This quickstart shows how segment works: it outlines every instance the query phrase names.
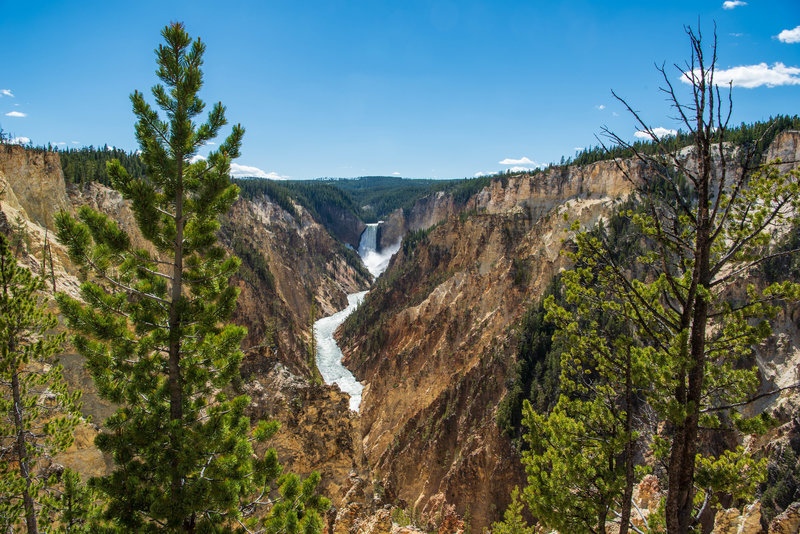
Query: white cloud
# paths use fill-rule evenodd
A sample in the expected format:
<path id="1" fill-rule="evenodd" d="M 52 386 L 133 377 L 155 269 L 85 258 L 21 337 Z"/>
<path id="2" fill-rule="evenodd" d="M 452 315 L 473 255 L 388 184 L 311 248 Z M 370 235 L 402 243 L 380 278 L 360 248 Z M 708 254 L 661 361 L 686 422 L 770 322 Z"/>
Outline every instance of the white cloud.
<path id="1" fill-rule="evenodd" d="M 401 176 L 401 173 L 396 171 L 391 173 L 392 176 Z"/>
<path id="2" fill-rule="evenodd" d="M 581 151 L 584 150 L 584 147 L 573 147 L 573 150 L 577 152 L 577 151 Z"/>
<path id="3" fill-rule="evenodd" d="M 619 117 L 619 115 L 615 110 L 613 113 L 612 111 L 612 116 L 617 117 Z"/>
<path id="4" fill-rule="evenodd" d="M 251 178 L 251 177 L 272 179 L 273 180 L 285 180 L 289 178 L 288 176 L 284 176 L 274 172 L 266 172 L 259 168 L 252 166 L 241 165 L 236 163 L 231 163 L 231 176 L 235 178 Z M 200 154 L 190 157 L 190 163 L 208 159 Z"/>
<path id="5" fill-rule="evenodd" d="M 773 87 L 785 85 L 800 85 L 800 67 L 788 67 L 781 62 L 777 62 L 770 67 L 765 63 L 760 63 L 756 65 L 739 66 L 728 69 L 723 69 L 715 71 L 715 80 L 717 84 L 725 84 L 732 83 L 734 87 L 754 88 L 762 86 Z M 694 75 L 688 72 L 684 73 L 681 77 L 681 82 L 691 84 L 691 77 L 699 78 L 699 72 L 695 71 Z"/>
<path id="6" fill-rule="evenodd" d="M 13 98 L 14 96 L 11 90 L 9 89 L 0 89 L 0 97 L 6 96 L 11 97 Z"/>
<path id="7" fill-rule="evenodd" d="M 75 140 L 71 141 L 71 144 L 76 145 L 80 144 L 80 142 L 78 141 L 73 141 Z"/>
<path id="8" fill-rule="evenodd" d="M 16 111 L 12 111 L 7 113 L 6 112 L 5 116 L 12 117 L 25 117 L 28 115 L 27 114 L 20 112 Z"/>
<path id="9" fill-rule="evenodd" d="M 27 144 L 31 142 L 31 139 L 27 137 L 21 136 L 20 137 L 16 137 L 9 139 L 8 143 L 13 144 L 17 144 L 22 145 Z"/>
<path id="10" fill-rule="evenodd" d="M 509 171 L 513 173 L 526 172 L 531 172 L 536 170 L 540 167 L 541 167 L 545 166 L 542 164 L 537 164 L 537 166 L 535 167 L 531 167 L 515 166 L 508 169 Z"/>
<path id="11" fill-rule="evenodd" d="M 502 165 L 522 165 L 527 164 L 536 165 L 536 163 L 527 157 L 523 157 L 519 159 L 506 158 L 499 162 L 498 163 Z"/>
<path id="12" fill-rule="evenodd" d="M 605 109 L 606 107 L 605 105 L 601 104 L 594 107 L 596 108 L 596 109 L 601 111 Z"/>
<path id="13" fill-rule="evenodd" d="M 289 178 L 288 176 L 284 176 L 274 172 L 266 172 L 259 168 L 253 166 L 249 166 L 232 163 L 231 166 L 231 175 L 236 178 L 249 177 L 266 178 L 276 180 L 285 180 Z"/>
<path id="14" fill-rule="evenodd" d="M 498 174 L 498 172 L 497 171 L 489 172 L 482 171 L 474 174 L 474 177 L 491 176 Z"/>
<path id="15" fill-rule="evenodd" d="M 677 130 L 660 127 L 655 127 L 657 128 L 652 128 L 652 131 L 659 139 L 670 136 L 673 136 L 677 134 Z M 635 131 L 634 136 L 637 138 L 650 140 L 652 137 L 647 131 Z"/>
<path id="16" fill-rule="evenodd" d="M 723 4 L 723 9 L 727 10 L 731 10 L 739 6 L 743 6 L 747 5 L 747 2 L 740 0 L 726 0 Z"/>
<path id="17" fill-rule="evenodd" d="M 741 37 L 745 34 L 741 33 L 729 33 L 728 35 L 732 37 L 737 37 L 735 38 Z"/>
<path id="18" fill-rule="evenodd" d="M 59 146 L 66 146 L 67 143 L 65 142 L 55 142 L 54 145 Z"/>
<path id="19" fill-rule="evenodd" d="M 800 25 L 791 30 L 784 30 L 779 33 L 777 37 L 781 42 L 786 43 L 800 43 Z"/>

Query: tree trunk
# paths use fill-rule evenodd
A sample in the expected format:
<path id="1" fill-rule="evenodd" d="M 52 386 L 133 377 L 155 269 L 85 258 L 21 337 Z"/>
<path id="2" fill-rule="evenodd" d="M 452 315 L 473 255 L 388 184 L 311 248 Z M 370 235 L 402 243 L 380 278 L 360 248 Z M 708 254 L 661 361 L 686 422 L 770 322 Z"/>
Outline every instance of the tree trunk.
<path id="1" fill-rule="evenodd" d="M 174 259 L 172 277 L 171 297 L 169 315 L 169 363 L 170 424 L 182 421 L 182 382 L 180 366 L 181 332 L 182 273 L 183 269 L 183 232 L 184 228 L 182 175 L 183 165 L 182 156 L 178 155 L 177 183 L 175 197 L 175 217 L 176 233 L 174 247 Z M 171 461 L 171 490 L 174 504 L 182 510 L 182 500 L 180 496 L 182 490 L 183 482 L 179 467 L 179 446 L 173 441 L 172 446 L 173 450 Z M 170 432 L 174 441 L 175 436 Z M 183 440 L 177 440 L 179 444 Z"/>
<path id="2" fill-rule="evenodd" d="M 626 439 L 624 449 L 625 473 L 625 485 L 621 505 L 619 534 L 628 534 L 632 504 L 632 499 L 634 480 L 633 443 L 632 438 L 632 389 L 631 362 L 630 351 L 628 351 L 625 369 L 626 376 L 625 391 L 625 407 L 626 411 L 625 420 L 625 425 Z"/>
<path id="3" fill-rule="evenodd" d="M 22 417 L 22 408 L 20 388 L 18 372 L 15 363 L 11 369 L 13 407 L 15 428 L 16 432 L 16 447 L 20 476 L 25 480 L 25 485 L 22 490 L 22 494 L 25 512 L 25 517 L 28 534 L 38 534 L 38 529 L 34 507 L 34 502 L 31 492 L 32 481 L 30 476 L 26 446 L 25 433 Z M 12 341 L 9 348 L 10 352 L 14 350 Z"/>
<path id="4" fill-rule="evenodd" d="M 705 135 L 698 134 L 697 148 L 700 159 L 700 172 L 697 183 L 697 227 L 695 241 L 693 283 L 695 291 L 691 292 L 687 305 L 692 317 L 688 345 L 688 358 L 689 366 L 685 377 L 689 381 L 680 380 L 679 388 L 681 395 L 675 397 L 685 410 L 685 417 L 675 432 L 668 470 L 669 481 L 666 510 L 666 525 L 668 534 L 686 534 L 693 520 L 694 474 L 699 425 L 699 414 L 705 368 L 705 339 L 709 303 L 704 294 L 709 289 L 710 281 L 711 223 L 708 205 L 711 174 L 711 162 L 709 141 Z"/>

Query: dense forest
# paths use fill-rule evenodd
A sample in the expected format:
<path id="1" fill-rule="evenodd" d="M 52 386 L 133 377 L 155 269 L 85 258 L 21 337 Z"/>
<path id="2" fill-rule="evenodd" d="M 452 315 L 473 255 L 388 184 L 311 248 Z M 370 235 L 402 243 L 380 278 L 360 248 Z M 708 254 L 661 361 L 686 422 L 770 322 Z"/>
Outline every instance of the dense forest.
<path id="1" fill-rule="evenodd" d="M 127 152 L 121 149 L 105 146 L 96 148 L 92 146 L 75 149 L 56 149 L 60 156 L 62 169 L 66 183 L 83 184 L 90 182 L 97 182 L 107 186 L 111 186 L 111 181 L 107 171 L 107 163 L 115 159 L 119 161 L 132 177 L 144 176 L 145 166 L 138 154 L 134 152 Z"/>

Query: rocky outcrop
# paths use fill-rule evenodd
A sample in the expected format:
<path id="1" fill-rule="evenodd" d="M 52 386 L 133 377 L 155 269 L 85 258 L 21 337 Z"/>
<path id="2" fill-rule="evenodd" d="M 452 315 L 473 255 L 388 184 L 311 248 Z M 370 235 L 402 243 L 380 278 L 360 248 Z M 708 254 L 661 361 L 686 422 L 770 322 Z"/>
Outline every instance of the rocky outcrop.
<path id="1" fill-rule="evenodd" d="M 798 534 L 800 531 L 800 502 L 796 502 L 789 506 L 786 510 L 774 519 L 770 524 L 768 530 L 768 534 Z"/>
<path id="2" fill-rule="evenodd" d="M 54 230 L 54 216 L 60 210 L 69 210 L 71 206 L 67 194 L 58 154 L 40 149 L 27 149 L 20 145 L 0 145 L 0 172 L 8 186 L 5 192 L 6 197 L 4 201 L 15 207 L 24 211 L 27 220 L 40 226 Z"/>
<path id="3" fill-rule="evenodd" d="M 377 242 L 379 249 L 384 249 L 400 241 L 407 232 L 407 225 L 403 209 L 398 208 L 389 215 L 389 217 L 378 225 L 378 233 Z"/>
<path id="4" fill-rule="evenodd" d="M 721 510 L 716 513 L 712 534 L 758 534 L 762 533 L 760 503 L 756 502 L 741 511 L 735 508 Z"/>
<path id="5" fill-rule="evenodd" d="M 311 382 L 300 376 L 291 373 L 287 367 L 278 362 L 265 376 L 252 376 L 245 382 L 244 391 L 252 398 L 248 412 L 253 421 L 268 419 L 281 421 L 281 428 L 276 436 L 267 445 L 275 448 L 281 461 L 293 472 L 307 474 L 315 470 L 321 473 L 321 493 L 329 497 L 335 506 L 354 501 L 354 496 L 342 491 L 351 477 L 360 474 L 367 476 L 362 456 L 357 414 L 349 410 L 349 396 L 341 392 L 337 387 Z M 264 452 L 257 448 L 257 453 Z"/>
<path id="6" fill-rule="evenodd" d="M 792 130 L 789 130 L 778 133 L 766 153 L 765 157 L 766 161 L 773 161 L 779 158 L 782 162 L 781 169 L 785 171 L 796 166 L 800 163 L 800 131 Z"/>
<path id="7" fill-rule="evenodd" d="M 366 227 L 365 223 L 352 213 L 352 212 L 333 205 L 324 205 L 319 208 L 319 214 L 325 227 L 339 240 L 350 245 L 355 249 L 358 249 L 361 235 Z"/>
<path id="8" fill-rule="evenodd" d="M 406 233 L 419 230 L 425 230 L 455 214 L 464 207 L 456 204 L 451 194 L 440 191 L 424 197 L 417 200 L 411 209 L 407 212 L 399 208 L 390 214 L 386 221 L 382 222 L 378 228 L 378 245 L 381 250 L 397 244 Z"/>
<path id="9" fill-rule="evenodd" d="M 644 168 L 640 163 L 628 160 L 618 161 L 603 161 L 583 166 L 573 166 L 553 167 L 547 171 L 534 174 L 498 178 L 492 181 L 490 185 L 475 195 L 468 203 L 468 207 L 492 213 L 506 214 L 513 213 L 523 213 L 533 220 L 537 220 L 543 217 L 553 209 L 572 199 L 581 199 L 587 203 L 605 202 L 621 198 L 629 193 L 633 183 L 639 181 Z"/>

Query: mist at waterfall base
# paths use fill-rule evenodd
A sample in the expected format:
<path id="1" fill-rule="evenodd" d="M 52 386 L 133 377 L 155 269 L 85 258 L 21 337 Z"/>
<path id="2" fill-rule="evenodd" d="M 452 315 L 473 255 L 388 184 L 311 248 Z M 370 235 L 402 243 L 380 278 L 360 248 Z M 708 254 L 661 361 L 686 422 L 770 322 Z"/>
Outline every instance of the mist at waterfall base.
<path id="1" fill-rule="evenodd" d="M 373 224 L 369 224 L 362 234 L 360 240 L 358 252 L 364 264 L 370 273 L 376 278 L 387 268 L 392 256 L 398 251 L 401 243 L 400 241 L 382 251 L 377 251 L 377 237 L 378 223 Z"/>
<path id="2" fill-rule="evenodd" d="M 358 411 L 360 405 L 363 386 L 341 362 L 343 355 L 332 335 L 338 327 L 358 306 L 363 300 L 367 291 L 347 295 L 348 307 L 332 315 L 319 320 L 314 323 L 314 334 L 317 346 L 316 354 L 317 366 L 326 384 L 336 383 L 342 391 L 350 395 L 350 409 Z M 369 272 L 376 278 L 387 268 L 392 255 L 399 250 L 400 242 L 382 251 L 377 251 L 377 224 L 369 224 L 361 236 L 358 252 Z"/>

